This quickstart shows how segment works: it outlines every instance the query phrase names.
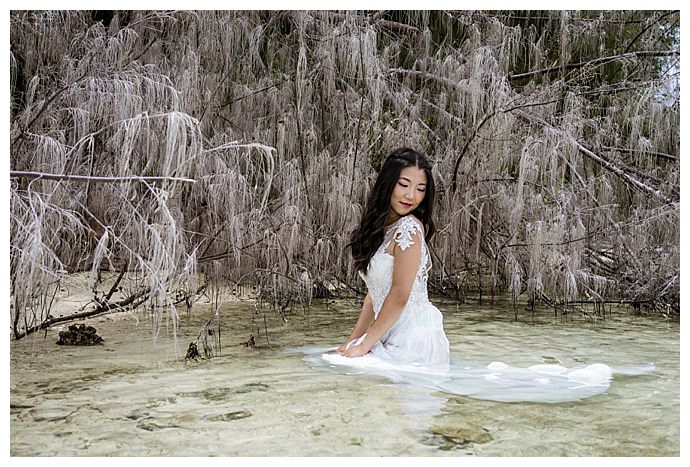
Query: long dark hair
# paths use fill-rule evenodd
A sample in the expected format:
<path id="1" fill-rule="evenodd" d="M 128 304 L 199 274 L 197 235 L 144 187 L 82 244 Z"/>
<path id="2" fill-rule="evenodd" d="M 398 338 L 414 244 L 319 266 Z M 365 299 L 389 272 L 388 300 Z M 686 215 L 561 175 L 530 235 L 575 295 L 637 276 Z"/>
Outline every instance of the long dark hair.
<path id="1" fill-rule="evenodd" d="M 435 231 L 435 225 L 433 221 L 432 214 L 435 195 L 435 186 L 430 164 L 426 156 L 419 152 L 409 148 L 400 148 L 393 151 L 385 160 L 379 172 L 373 188 L 369 194 L 359 226 L 352 232 L 350 242 L 346 247 L 351 247 L 355 270 L 365 272 L 371 258 L 383 241 L 385 233 L 384 229 L 391 213 L 391 196 L 403 168 L 414 166 L 425 171 L 427 179 L 424 199 L 416 209 L 410 212 L 422 222 L 425 232 L 425 241 L 430 241 Z"/>

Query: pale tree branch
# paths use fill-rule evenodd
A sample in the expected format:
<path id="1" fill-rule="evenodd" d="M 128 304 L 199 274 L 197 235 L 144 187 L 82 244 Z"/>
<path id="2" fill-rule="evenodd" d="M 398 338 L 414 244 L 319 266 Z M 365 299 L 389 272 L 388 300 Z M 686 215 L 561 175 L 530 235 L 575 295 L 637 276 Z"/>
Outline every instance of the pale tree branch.
<path id="1" fill-rule="evenodd" d="M 10 171 L 10 177 L 19 178 L 41 179 L 54 180 L 61 180 L 81 182 L 119 183 L 130 182 L 150 182 L 173 181 L 187 183 L 196 183 L 196 180 L 192 179 L 174 177 L 142 176 L 108 177 L 86 176 L 76 175 L 58 174 L 24 171 Z"/>

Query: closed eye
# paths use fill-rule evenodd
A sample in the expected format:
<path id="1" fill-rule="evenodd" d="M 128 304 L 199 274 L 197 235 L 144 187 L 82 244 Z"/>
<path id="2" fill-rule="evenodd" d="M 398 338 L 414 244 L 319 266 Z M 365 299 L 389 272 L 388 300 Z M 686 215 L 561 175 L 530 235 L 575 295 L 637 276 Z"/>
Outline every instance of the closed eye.
<path id="1" fill-rule="evenodd" d="M 401 183 L 399 183 L 399 185 L 405 188 L 406 188 L 410 185 L 405 185 Z M 425 192 L 425 189 L 420 189 L 417 191 L 424 192 Z"/>

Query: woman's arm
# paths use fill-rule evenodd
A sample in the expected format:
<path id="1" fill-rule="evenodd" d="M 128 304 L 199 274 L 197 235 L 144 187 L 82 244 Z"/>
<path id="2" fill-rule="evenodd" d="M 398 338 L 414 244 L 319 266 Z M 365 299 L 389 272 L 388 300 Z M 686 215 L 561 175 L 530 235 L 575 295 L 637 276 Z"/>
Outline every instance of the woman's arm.
<path id="1" fill-rule="evenodd" d="M 364 300 L 359 316 L 358 320 L 350 336 L 337 350 L 339 352 L 343 351 L 351 341 L 355 340 L 364 334 L 374 320 L 373 304 L 370 293 L 368 292 Z"/>
<path id="2" fill-rule="evenodd" d="M 394 248 L 394 261 L 392 283 L 378 316 L 369 329 L 366 336 L 360 344 L 342 352 L 343 356 L 354 357 L 365 355 L 390 328 L 398 318 L 407 303 L 421 261 L 422 241 L 421 233 L 423 229 L 418 222 L 419 230 L 415 230 L 413 234 L 402 242 L 396 237 L 396 244 Z"/>

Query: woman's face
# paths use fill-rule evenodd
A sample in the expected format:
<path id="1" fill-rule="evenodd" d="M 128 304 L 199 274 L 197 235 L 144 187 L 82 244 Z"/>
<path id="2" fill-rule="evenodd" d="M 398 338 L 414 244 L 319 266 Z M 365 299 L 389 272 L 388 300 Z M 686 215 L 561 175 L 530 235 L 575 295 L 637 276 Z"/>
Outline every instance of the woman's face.
<path id="1" fill-rule="evenodd" d="M 408 214 L 417 208 L 423 200 L 425 196 L 427 179 L 425 171 L 415 166 L 402 168 L 399 178 L 391 195 L 391 208 L 398 218 Z"/>

